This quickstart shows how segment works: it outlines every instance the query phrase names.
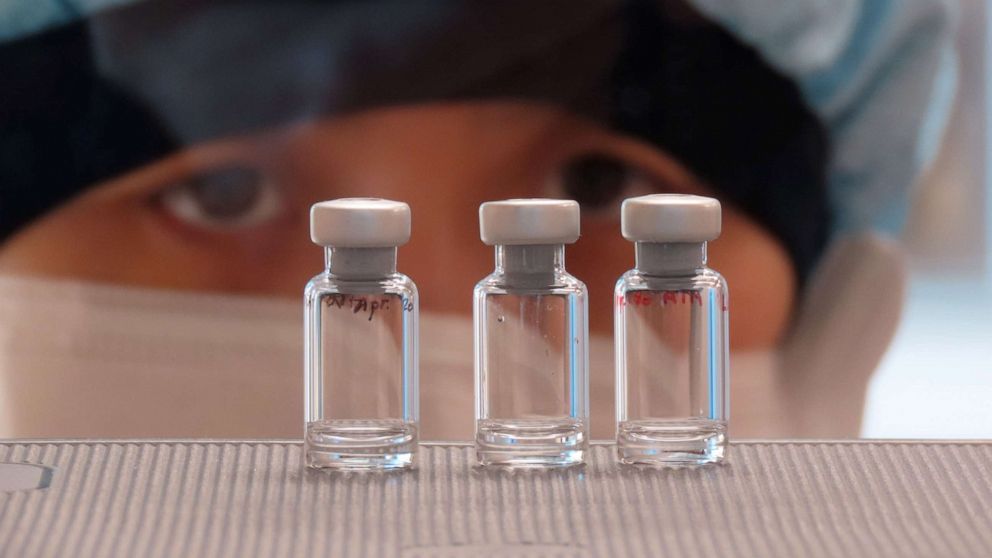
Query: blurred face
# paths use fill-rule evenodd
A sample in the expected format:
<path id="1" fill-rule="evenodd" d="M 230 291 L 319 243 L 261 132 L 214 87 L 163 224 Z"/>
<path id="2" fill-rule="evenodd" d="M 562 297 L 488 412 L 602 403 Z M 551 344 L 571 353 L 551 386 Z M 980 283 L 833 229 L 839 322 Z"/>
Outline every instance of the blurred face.
<path id="1" fill-rule="evenodd" d="M 306 281 L 322 269 L 322 251 L 308 241 L 309 206 L 316 201 L 344 197 L 380 197 L 407 201 L 413 212 L 412 241 L 399 251 L 399 269 L 417 281 L 423 311 L 470 315 L 472 286 L 493 269 L 493 251 L 478 238 L 478 205 L 487 200 L 534 197 L 572 198 L 582 203 L 582 238 L 566 251 L 566 267 L 590 287 L 590 331 L 608 335 L 612 330 L 612 288 L 618 276 L 633 265 L 633 246 L 620 236 L 619 203 L 626 197 L 661 191 L 718 196 L 662 151 L 548 106 L 504 101 L 378 109 L 244 138 L 231 138 L 199 145 L 99 185 L 42 218 L 0 247 L 0 272 L 43 275 L 152 287 L 298 297 Z M 771 346 L 779 339 L 793 307 L 793 270 L 782 245 L 752 219 L 725 203 L 723 235 L 710 245 L 710 265 L 726 276 L 731 289 L 731 342 L 735 349 Z"/>

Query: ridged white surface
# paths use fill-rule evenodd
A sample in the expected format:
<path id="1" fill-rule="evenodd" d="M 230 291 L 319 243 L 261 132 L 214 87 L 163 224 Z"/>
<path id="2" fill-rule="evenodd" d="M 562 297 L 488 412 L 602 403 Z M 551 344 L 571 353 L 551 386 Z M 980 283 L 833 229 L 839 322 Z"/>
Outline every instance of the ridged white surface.
<path id="1" fill-rule="evenodd" d="M 475 467 L 472 447 L 460 445 L 422 446 L 419 471 L 380 475 L 336 475 L 300 469 L 301 446 L 294 442 L 108 442 L 0 443 L 0 461 L 42 463 L 59 468 L 49 489 L 0 493 L 0 556 L 573 556 L 986 556 L 992 554 L 992 443 L 734 443 L 728 466 L 696 470 L 664 471 L 618 468 L 610 445 L 594 445 L 590 464 L 582 469 L 533 473 L 486 472 Z"/>

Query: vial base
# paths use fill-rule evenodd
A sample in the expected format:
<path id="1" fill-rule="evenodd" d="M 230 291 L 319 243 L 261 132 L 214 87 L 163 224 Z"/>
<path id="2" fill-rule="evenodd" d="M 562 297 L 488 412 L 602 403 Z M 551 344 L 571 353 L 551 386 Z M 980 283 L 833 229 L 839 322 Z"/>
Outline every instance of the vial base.
<path id="1" fill-rule="evenodd" d="M 307 424 L 305 442 L 305 462 L 308 467 L 341 470 L 384 470 L 407 469 L 413 467 L 417 446 L 417 428 L 415 423 L 395 419 L 347 420 L 319 420 Z"/>
<path id="2" fill-rule="evenodd" d="M 476 440 L 477 459 L 481 465 L 514 468 L 534 468 L 565 467 L 583 463 L 588 438 L 584 421 L 568 418 L 564 419 L 488 419 L 478 421 Z"/>
<path id="3" fill-rule="evenodd" d="M 661 467 L 684 467 L 724 462 L 727 445 L 726 422 L 697 419 L 685 419 L 683 420 L 642 420 L 620 422 L 617 441 L 619 459 L 623 464 L 643 465 Z"/>

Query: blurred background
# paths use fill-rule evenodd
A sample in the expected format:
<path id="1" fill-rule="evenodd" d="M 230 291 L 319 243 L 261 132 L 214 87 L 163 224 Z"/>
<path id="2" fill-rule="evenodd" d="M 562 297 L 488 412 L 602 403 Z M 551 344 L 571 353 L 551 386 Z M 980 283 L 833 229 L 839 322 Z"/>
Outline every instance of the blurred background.
<path id="1" fill-rule="evenodd" d="M 863 436 L 870 437 L 992 438 L 992 414 L 988 410 L 992 364 L 992 271 L 989 260 L 992 255 L 992 200 L 989 176 L 989 112 L 992 102 L 989 86 L 992 38 L 988 32 L 991 13 L 985 1 L 965 1 L 960 4 L 961 15 L 955 39 L 960 63 L 958 90 L 945 138 L 932 168 L 925 174 L 903 238 L 909 255 L 909 289 L 904 317 L 892 345 L 873 380 L 868 397 Z"/>
<path id="2" fill-rule="evenodd" d="M 0 437 L 299 437 L 302 424 L 302 288 L 324 263 L 307 230 L 310 204 L 339 197 L 381 197 L 408 201 L 413 211 L 413 240 L 400 250 L 399 269 L 416 280 L 422 297 L 421 404 L 424 439 L 470 439 L 473 427 L 471 289 L 492 267 L 492 252 L 478 240 L 477 206 L 484 201 L 520 197 L 574 198 L 582 207 L 582 239 L 567 251 L 567 268 L 590 286 L 592 437 L 609 438 L 613 431 L 612 285 L 633 263 L 633 247 L 619 235 L 619 206 L 624 198 L 658 191 L 716 196 L 723 205 L 723 235 L 709 247 L 710 265 L 728 278 L 731 296 L 732 437 L 992 438 L 992 320 L 992 207 L 988 152 L 992 34 L 989 7 L 980 0 L 738 0 L 599 0 L 587 3 L 510 1 L 488 6 L 456 1 L 217 3 L 194 0 L 11 0 L 0 7 Z"/>

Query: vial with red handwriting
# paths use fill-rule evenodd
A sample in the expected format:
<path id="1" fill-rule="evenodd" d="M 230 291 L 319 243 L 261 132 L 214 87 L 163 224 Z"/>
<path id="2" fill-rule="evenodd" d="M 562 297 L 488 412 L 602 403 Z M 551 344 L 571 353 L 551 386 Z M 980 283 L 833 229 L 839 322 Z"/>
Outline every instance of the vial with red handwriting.
<path id="1" fill-rule="evenodd" d="M 727 284 L 720 274 L 706 266 L 707 242 L 718 237 L 721 229 L 721 207 L 716 199 L 691 195 L 661 194 L 626 199 L 621 206 L 622 235 L 635 244 L 636 266 L 621 277 L 614 290 L 617 434 L 618 456 L 622 463 L 661 466 L 682 466 L 721 462 L 726 457 L 729 405 Z"/>
<path id="2" fill-rule="evenodd" d="M 305 462 L 309 467 L 351 470 L 407 469 L 414 465 L 418 436 L 418 294 L 412 279 L 396 271 L 397 248 L 409 241 L 411 222 L 410 207 L 402 202 L 368 198 L 348 198 L 317 203 L 311 207 L 311 239 L 325 248 L 325 270 L 308 282 L 305 291 Z"/>
<path id="3" fill-rule="evenodd" d="M 480 464 L 513 467 L 556 467 L 582 463 L 588 443 L 588 360 L 587 291 L 585 285 L 566 271 L 564 261 L 565 245 L 574 243 L 579 237 L 579 205 L 572 200 L 518 199 L 484 203 L 480 208 L 480 232 L 484 244 L 495 246 L 495 271 L 476 285 L 474 295 L 476 407 L 476 449 Z"/>

